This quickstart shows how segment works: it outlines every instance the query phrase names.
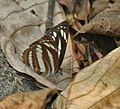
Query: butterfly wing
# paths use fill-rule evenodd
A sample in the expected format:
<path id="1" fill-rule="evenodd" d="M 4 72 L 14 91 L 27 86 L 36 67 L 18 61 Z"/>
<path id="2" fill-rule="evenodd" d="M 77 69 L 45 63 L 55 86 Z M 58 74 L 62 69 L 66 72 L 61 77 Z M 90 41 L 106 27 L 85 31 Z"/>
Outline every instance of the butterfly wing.
<path id="1" fill-rule="evenodd" d="M 67 41 L 69 30 L 69 24 L 68 26 L 67 22 L 63 22 L 59 24 L 53 28 L 48 32 L 47 33 L 45 36 L 31 44 L 28 49 L 25 50 L 23 54 L 23 62 L 29 66 L 33 69 L 34 69 L 34 71 L 39 73 L 40 74 L 46 73 L 49 74 L 53 73 L 52 74 L 56 73 L 61 64 L 64 57 L 66 46 L 67 45 Z"/>
<path id="2" fill-rule="evenodd" d="M 58 60 L 57 53 L 56 44 L 55 44 L 53 39 L 51 37 L 47 36 L 45 36 L 31 44 L 28 49 L 24 51 L 23 56 L 23 62 L 29 66 L 33 69 L 40 74 L 45 73 L 49 73 L 56 72 L 58 68 Z"/>
<path id="3" fill-rule="evenodd" d="M 48 33 L 47 34 L 51 35 L 53 38 L 53 40 L 54 38 L 56 43 L 58 54 L 59 65 L 58 66 L 59 68 L 62 63 L 64 57 L 67 44 L 69 31 L 69 24 L 65 21 L 63 21 L 63 22 L 51 29 L 53 30 Z"/>

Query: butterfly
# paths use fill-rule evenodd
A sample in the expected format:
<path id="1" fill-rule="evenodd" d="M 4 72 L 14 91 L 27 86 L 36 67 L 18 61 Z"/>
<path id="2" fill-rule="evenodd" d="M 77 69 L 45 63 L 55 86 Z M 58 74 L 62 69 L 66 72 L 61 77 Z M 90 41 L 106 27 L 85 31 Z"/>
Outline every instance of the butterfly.
<path id="1" fill-rule="evenodd" d="M 57 73 L 59 68 L 62 63 L 64 56 L 68 39 L 69 29 L 69 24 L 65 21 L 63 21 L 56 26 L 52 28 L 48 31 L 46 32 L 45 36 L 32 43 L 33 44 L 29 45 L 29 48 L 24 51 L 23 54 L 22 59 L 23 57 L 23 62 L 30 67 L 36 72 L 39 74 L 53 74 Z"/>

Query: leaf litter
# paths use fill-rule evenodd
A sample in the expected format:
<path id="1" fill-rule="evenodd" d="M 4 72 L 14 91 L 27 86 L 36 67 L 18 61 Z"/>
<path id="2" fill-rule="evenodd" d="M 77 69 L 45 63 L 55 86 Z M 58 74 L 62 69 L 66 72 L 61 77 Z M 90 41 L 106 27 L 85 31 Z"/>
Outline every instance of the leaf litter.
<path id="1" fill-rule="evenodd" d="M 73 35 L 74 41 L 70 42 L 70 46 L 65 50 L 69 52 L 66 57 L 70 57 L 69 59 L 65 58 L 62 67 L 66 66 L 70 76 L 76 74 L 75 77 L 68 87 L 61 93 L 53 104 L 53 108 L 58 109 L 90 109 L 98 108 L 102 109 L 110 107 L 120 108 L 119 107 L 120 100 L 119 95 L 119 91 L 120 85 L 119 78 L 119 48 L 117 48 L 119 45 L 120 37 L 119 39 L 120 33 L 119 18 L 120 14 L 119 7 L 119 0 L 113 1 L 115 0 L 108 0 L 103 8 L 96 7 L 100 4 L 100 2 L 97 0 L 91 4 L 88 0 L 87 4 L 84 4 L 82 8 L 78 4 L 76 9 L 74 4 L 71 8 L 65 1 L 60 0 L 59 2 L 64 5 L 68 8 L 68 13 L 75 12 L 74 17 L 72 20 L 71 24 L 74 24 L 72 31 L 77 30 L 76 34 Z M 21 53 L 29 46 L 31 42 L 33 42 L 39 38 L 39 36 L 43 36 L 45 29 L 45 25 L 44 23 L 47 19 L 46 15 L 47 10 L 42 11 L 42 13 L 39 12 L 40 9 L 45 9 L 41 6 L 46 7 L 47 1 L 41 1 L 41 4 L 38 0 L 32 2 L 26 1 L 17 2 L 16 8 L 9 8 L 12 10 L 7 11 L 7 17 L 3 15 L 1 18 L 2 19 L 0 23 L 1 25 L 1 31 L 0 29 L 1 38 L 0 36 L 2 50 L 3 50 L 8 61 L 11 65 L 13 67 L 20 72 L 24 72 L 29 75 L 33 77 L 39 82 L 50 87 L 57 87 L 47 81 L 39 81 L 40 77 L 33 75 L 33 72 L 21 63 Z M 58 19 L 65 20 L 64 16 L 58 8 L 56 8 L 57 11 L 54 18 L 54 25 L 58 24 Z M 18 53 L 16 56 L 13 51 L 17 51 Z M 19 41 L 24 43 L 19 46 Z M 74 3 L 72 0 L 68 3 Z M 101 1 L 101 5 L 103 3 L 105 1 Z M 72 62 L 77 59 L 74 64 Z M 29 39 L 31 40 L 27 40 L 27 36 Z M 15 48 L 17 44 L 17 50 Z M 114 97 L 115 101 L 112 101 Z M 83 14 L 84 10 L 86 13 Z M 70 47 L 72 51 L 69 50 Z M 113 51 L 109 53 L 112 49 Z M 69 62 L 69 66 L 67 65 Z M 80 69 L 84 69 L 80 71 Z M 39 8 L 40 3 L 41 5 Z M 77 68 L 77 70 L 74 69 Z M 25 40 L 26 37 L 26 42 Z"/>

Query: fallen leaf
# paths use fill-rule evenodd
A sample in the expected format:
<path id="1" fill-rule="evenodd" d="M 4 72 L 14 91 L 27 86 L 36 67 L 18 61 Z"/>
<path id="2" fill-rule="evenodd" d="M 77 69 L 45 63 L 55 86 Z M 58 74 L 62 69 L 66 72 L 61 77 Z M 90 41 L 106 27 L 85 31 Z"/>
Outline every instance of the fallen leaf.
<path id="1" fill-rule="evenodd" d="M 75 3 L 74 10 L 75 18 L 81 20 L 83 20 L 86 24 L 87 22 L 87 17 L 89 13 L 90 7 L 90 5 L 89 0 L 83 0 L 79 1 L 81 0 L 76 0 L 76 5 Z"/>
<path id="2" fill-rule="evenodd" d="M 103 109 L 110 108 L 108 109 L 115 108 L 120 108 L 120 67 L 120 48 L 117 48 L 108 54 L 108 55 L 101 59 L 95 62 L 89 66 L 80 71 L 76 76 L 74 80 L 68 87 L 68 88 L 63 91 L 57 98 L 53 105 L 53 109 L 97 109 L 95 108 Z"/>
<path id="3" fill-rule="evenodd" d="M 95 34 L 106 35 L 114 37 L 119 37 L 120 35 L 120 20 L 119 15 L 120 17 L 120 11 L 118 10 L 113 10 L 109 9 L 100 13 L 93 19 L 87 24 L 82 27 L 84 28 L 81 28 L 80 33 L 90 33 Z"/>
<path id="4" fill-rule="evenodd" d="M 70 23 L 75 23 L 73 20 L 73 19 L 78 20 L 76 19 L 85 21 L 86 24 L 87 22 L 87 15 L 88 17 L 90 7 L 89 0 L 58 0 L 58 2 L 62 5 L 66 7 L 65 9 L 64 9 L 67 14 L 68 14 L 67 18 Z"/>
<path id="5" fill-rule="evenodd" d="M 65 54 L 64 59 L 61 66 L 62 70 L 64 73 L 62 74 L 70 74 L 68 75 L 67 75 L 66 79 L 69 81 L 67 84 L 67 81 L 63 83 L 70 85 L 68 83 L 72 82 L 71 81 L 73 79 L 73 75 L 78 72 L 79 72 L 79 67 L 77 59 L 78 59 L 78 58 L 75 53 L 75 42 L 74 44 L 72 37 L 71 39 L 71 35 L 68 39 L 67 47 L 66 50 Z"/>
<path id="6" fill-rule="evenodd" d="M 110 4 L 110 9 L 120 10 L 120 1 L 118 0 L 109 0 Z"/>
<path id="7" fill-rule="evenodd" d="M 107 54 L 112 50 L 118 47 L 119 43 L 120 29 L 120 20 L 119 18 L 120 12 L 119 10 L 107 9 L 106 10 L 96 15 L 89 23 L 84 25 L 79 31 L 78 34 L 75 35 L 74 39 L 78 42 L 80 42 L 76 44 L 79 45 L 83 45 L 85 49 L 84 53 L 83 51 L 84 59 L 83 64 L 79 66 L 84 66 L 89 65 L 95 61 L 99 59 Z M 81 48 L 79 48 L 78 51 L 81 51 Z M 79 55 L 80 53 L 81 52 L 76 53 Z M 117 37 L 117 41 L 116 39 Z M 91 45 L 91 49 L 90 47 Z M 80 61 L 79 63 L 81 63 Z"/>
<path id="8" fill-rule="evenodd" d="M 25 93 L 17 93 L 9 96 L 0 102 L 0 109 L 12 109 L 10 108 L 15 109 L 45 109 L 47 103 L 51 101 L 52 97 L 55 95 L 56 91 L 55 89 L 45 89 L 43 90 L 37 91 Z"/>
<path id="9" fill-rule="evenodd" d="M 94 0 L 96 1 L 92 1 L 94 2 L 92 3 L 90 11 L 91 11 L 89 17 L 91 19 L 92 19 L 98 14 L 101 12 L 107 10 L 105 9 L 109 9 L 120 10 L 120 1 L 118 0 Z"/>
<path id="10" fill-rule="evenodd" d="M 66 6 L 69 12 L 72 12 L 74 8 L 74 0 L 57 0 L 60 4 Z"/>
<path id="11" fill-rule="evenodd" d="M 109 7 L 109 0 L 97 0 L 93 1 L 93 3 L 91 7 L 91 12 L 89 18 L 90 16 L 90 19 L 94 18 L 95 16 Z"/>
<path id="12" fill-rule="evenodd" d="M 24 1 L 18 1 L 6 2 L 2 3 L 2 0 L 1 2 L 3 5 L 0 7 L 6 9 L 2 12 L 5 13 L 0 18 L 1 19 L 0 24 L 1 28 L 0 29 L 0 39 L 1 47 L 8 61 L 12 67 L 18 71 L 29 75 L 36 79 L 38 82 L 46 86 L 60 89 L 62 88 L 60 88 L 43 77 L 37 74 L 30 68 L 22 62 L 22 52 L 28 48 L 30 44 L 39 39 L 42 37 L 45 31 L 45 23 L 47 19 L 48 3 L 48 1 L 46 0 L 38 1 L 40 0 L 32 1 L 26 1 L 22 0 Z M 53 20 L 53 24 L 56 25 L 65 20 L 64 12 L 63 11 L 59 4 L 56 1 L 55 6 L 55 8 Z M 5 6 L 7 5 L 8 4 L 7 10 Z M 12 5 L 13 3 L 15 7 L 13 9 L 13 5 Z"/>

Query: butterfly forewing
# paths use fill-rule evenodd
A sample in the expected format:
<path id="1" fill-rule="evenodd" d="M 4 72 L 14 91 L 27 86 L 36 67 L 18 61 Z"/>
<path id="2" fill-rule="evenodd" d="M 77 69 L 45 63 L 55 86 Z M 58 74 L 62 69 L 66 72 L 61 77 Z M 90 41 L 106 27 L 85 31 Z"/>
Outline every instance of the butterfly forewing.
<path id="1" fill-rule="evenodd" d="M 55 39 L 56 44 L 58 52 L 59 66 L 58 64 L 59 68 L 63 60 L 66 48 L 68 38 L 69 30 L 69 24 L 65 21 L 61 23 L 53 28 L 51 32 L 50 30 L 47 34 L 52 35 L 50 36 L 55 37 L 52 39 Z"/>
<path id="2" fill-rule="evenodd" d="M 45 36 L 31 44 L 28 49 L 25 50 L 23 54 L 23 62 L 29 66 L 33 69 L 34 69 L 34 71 L 40 74 L 44 73 L 48 74 L 52 73 L 52 74 L 56 73 L 61 64 L 64 57 L 66 47 L 67 43 L 68 36 L 69 30 L 69 26 L 67 22 L 65 21 L 64 21 L 48 31 L 45 35 Z"/>

